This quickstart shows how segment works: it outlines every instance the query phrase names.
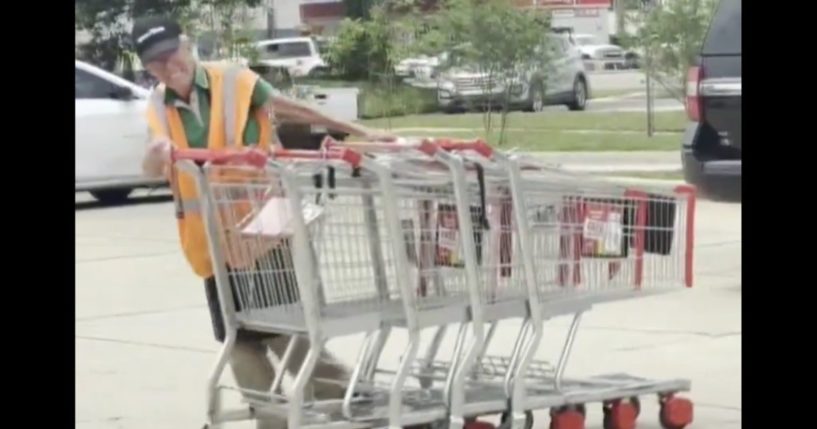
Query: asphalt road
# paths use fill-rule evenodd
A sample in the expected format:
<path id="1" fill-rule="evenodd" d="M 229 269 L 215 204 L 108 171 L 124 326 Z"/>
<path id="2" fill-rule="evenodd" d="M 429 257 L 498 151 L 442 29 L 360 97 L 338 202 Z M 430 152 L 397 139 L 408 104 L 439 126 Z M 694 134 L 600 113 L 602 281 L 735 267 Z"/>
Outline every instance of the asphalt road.
<path id="1" fill-rule="evenodd" d="M 202 427 L 204 412 L 204 385 L 216 351 L 201 283 L 188 269 L 179 250 L 172 207 L 163 190 L 154 195 L 122 206 L 104 206 L 89 202 L 84 194 L 77 195 L 76 229 L 76 429 L 173 429 Z M 671 294 L 598 306 L 585 316 L 568 369 L 568 376 L 579 376 L 602 372 L 627 372 L 657 378 L 689 377 L 692 381 L 691 397 L 696 403 L 694 429 L 733 429 L 741 426 L 741 205 L 702 201 L 698 204 L 695 255 L 695 288 Z M 553 356 L 570 321 L 561 317 L 548 323 L 540 356 Z M 331 341 L 329 347 L 348 363 L 354 359 L 360 336 Z M 512 320 L 498 329 L 495 352 L 508 350 L 519 323 Z M 645 400 L 638 428 L 659 429 L 656 403 Z M 588 429 L 601 429 L 601 410 L 597 405 L 588 408 Z M 394 343 L 387 348 L 384 359 L 392 365 L 401 351 Z M 535 428 L 546 428 L 548 420 L 544 412 L 537 412 Z M 250 424 L 235 424 L 227 429 L 250 429 Z"/>

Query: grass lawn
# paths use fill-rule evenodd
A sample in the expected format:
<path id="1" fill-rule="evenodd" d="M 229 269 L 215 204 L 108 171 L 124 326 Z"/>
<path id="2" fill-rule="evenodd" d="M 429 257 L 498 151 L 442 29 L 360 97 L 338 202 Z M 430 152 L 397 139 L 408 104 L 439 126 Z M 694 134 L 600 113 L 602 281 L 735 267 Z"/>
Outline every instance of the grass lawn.
<path id="1" fill-rule="evenodd" d="M 550 111 L 539 113 L 513 112 L 508 115 L 507 127 L 511 129 L 540 130 L 596 130 L 619 131 L 646 131 L 646 114 L 638 112 L 591 112 Z M 361 121 L 364 125 L 383 129 L 388 128 L 465 128 L 481 133 L 483 129 L 483 113 L 466 113 L 464 114 L 426 114 L 374 119 Z M 686 114 L 682 112 L 655 112 L 655 131 L 682 132 L 687 122 Z M 498 127 L 500 115 L 494 114 L 492 120 Z"/>
<path id="2" fill-rule="evenodd" d="M 525 131 L 507 131 L 506 136 L 506 142 L 499 148 L 506 149 L 516 148 L 523 151 L 539 152 L 544 151 L 669 151 L 678 150 L 680 146 L 680 136 L 675 134 L 663 135 L 657 135 L 651 138 L 641 133 L 624 133 L 612 132 L 590 133 L 575 133 L 544 129 L 536 129 Z M 445 137 L 458 138 L 475 138 L 484 137 L 484 132 L 480 131 L 468 132 L 442 132 L 421 131 L 408 133 L 414 136 Z M 498 133 L 494 132 L 487 141 L 496 146 L 498 139 Z"/>

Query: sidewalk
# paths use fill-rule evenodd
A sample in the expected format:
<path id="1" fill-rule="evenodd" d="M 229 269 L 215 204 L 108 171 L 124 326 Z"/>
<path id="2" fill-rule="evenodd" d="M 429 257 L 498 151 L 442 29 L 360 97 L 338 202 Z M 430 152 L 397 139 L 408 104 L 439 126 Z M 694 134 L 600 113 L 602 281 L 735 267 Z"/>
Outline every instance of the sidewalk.
<path id="1" fill-rule="evenodd" d="M 635 151 L 633 152 L 533 152 L 529 154 L 536 157 L 550 164 L 554 164 L 571 171 L 588 172 L 651 172 L 678 171 L 682 169 L 679 152 L 675 151 Z"/>
<path id="2" fill-rule="evenodd" d="M 205 382 L 218 346 L 213 339 L 201 281 L 189 272 L 178 246 L 171 202 L 150 202 L 118 207 L 82 209 L 76 211 L 76 429 L 168 429 L 199 428 L 203 425 Z M 668 378 L 687 377 L 692 380 L 691 398 L 696 402 L 695 423 L 687 429 L 737 429 L 741 427 L 741 276 L 741 239 L 740 206 L 699 201 L 694 289 L 643 299 L 598 306 L 585 316 L 567 372 L 571 377 L 606 372 L 628 372 L 649 377 Z M 547 323 L 540 358 L 552 358 L 566 331 L 570 318 L 560 318 Z M 500 324 L 491 352 L 504 353 L 511 347 L 520 323 L 517 319 Z M 329 348 L 348 364 L 354 360 L 361 340 L 359 335 L 330 341 Z M 645 396 L 638 429 L 659 429 L 656 401 Z M 403 338 L 399 334 L 387 345 L 382 362 L 392 368 L 402 352 Z M 602 429 L 601 408 L 596 403 L 588 407 L 587 429 Z M 548 428 L 547 411 L 536 413 L 535 429 Z M 253 429 L 250 423 L 227 425 L 224 429 Z M 651 159 L 666 156 L 641 154 L 634 159 Z M 628 159 L 632 156 L 614 155 L 607 158 Z M 452 348 L 449 340 L 443 351 Z"/>

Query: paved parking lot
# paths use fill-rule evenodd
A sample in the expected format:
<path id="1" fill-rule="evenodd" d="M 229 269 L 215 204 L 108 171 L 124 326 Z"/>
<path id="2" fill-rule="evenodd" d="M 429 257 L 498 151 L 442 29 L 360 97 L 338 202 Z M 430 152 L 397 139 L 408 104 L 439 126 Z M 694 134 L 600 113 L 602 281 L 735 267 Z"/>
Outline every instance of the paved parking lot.
<path id="1" fill-rule="evenodd" d="M 218 345 L 213 340 L 201 282 L 190 273 L 179 250 L 172 207 L 165 197 L 137 198 L 133 204 L 103 208 L 78 194 L 76 219 L 76 427 L 83 429 L 174 429 L 202 427 L 204 411 L 204 384 Z M 741 428 L 741 204 L 726 204 L 703 201 L 699 203 L 696 248 L 696 288 L 678 293 L 600 306 L 585 316 L 567 373 L 576 376 L 601 372 L 627 372 L 652 377 L 689 377 L 692 381 L 692 397 L 697 404 L 694 429 Z M 542 355 L 552 356 L 562 339 L 570 319 L 557 319 L 548 324 Z M 349 363 L 354 357 L 360 336 L 331 342 L 329 347 Z M 644 401 L 639 429 L 658 429 L 657 408 L 653 401 Z M 499 350 L 509 347 L 519 323 L 511 322 L 501 327 L 494 345 Z M 588 409 L 588 428 L 601 429 L 601 410 L 595 406 Z M 390 346 L 384 359 L 395 362 L 401 350 Z M 537 412 L 536 428 L 546 428 L 548 421 L 545 415 Z M 251 425 L 237 424 L 227 428 L 250 429 Z"/>

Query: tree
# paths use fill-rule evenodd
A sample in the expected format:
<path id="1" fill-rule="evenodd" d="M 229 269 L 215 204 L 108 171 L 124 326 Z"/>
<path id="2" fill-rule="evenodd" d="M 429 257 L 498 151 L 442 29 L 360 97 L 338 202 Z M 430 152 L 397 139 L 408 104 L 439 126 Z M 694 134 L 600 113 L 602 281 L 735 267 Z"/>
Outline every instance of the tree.
<path id="1" fill-rule="evenodd" d="M 668 0 L 662 5 L 646 9 L 642 14 L 643 24 L 637 36 L 638 45 L 644 50 L 645 56 L 644 66 L 646 72 L 651 74 L 673 97 L 683 101 L 685 96 L 686 76 L 687 70 L 694 64 L 699 53 L 718 0 Z"/>
<path id="2" fill-rule="evenodd" d="M 102 68 L 113 71 L 119 62 L 125 61 L 126 69 L 131 58 L 127 53 L 132 49 L 130 41 L 130 24 L 135 17 L 151 14 L 163 14 L 177 19 L 188 34 L 194 35 L 198 27 L 225 29 L 229 35 L 234 34 L 234 12 L 240 7 L 254 7 L 260 5 L 262 0 L 79 0 L 75 0 L 75 30 L 86 31 L 91 35 L 91 41 L 80 49 L 80 56 Z M 211 26 L 202 25 L 208 18 Z"/>
<path id="3" fill-rule="evenodd" d="M 550 60 L 546 37 L 550 27 L 550 17 L 535 11 L 516 9 L 508 0 L 449 0 L 442 4 L 440 10 L 425 23 L 427 30 L 420 35 L 418 47 L 420 53 L 438 54 L 445 51 L 448 55 L 448 66 L 474 70 L 479 75 L 483 94 L 493 94 L 501 89 L 500 102 L 502 109 L 498 144 L 504 143 L 511 91 L 519 86 L 520 80 L 534 72 L 545 73 Z M 490 135 L 493 129 L 492 110 L 489 102 L 483 118 L 486 135 Z M 540 84 L 546 85 L 545 75 L 540 75 Z"/>
<path id="4" fill-rule="evenodd" d="M 326 57 L 331 69 L 343 77 L 350 80 L 371 80 L 381 82 L 388 79 L 392 73 L 396 54 L 399 22 L 393 22 L 385 7 L 381 5 L 371 8 L 369 20 L 347 18 L 341 23 L 335 40 L 329 47 Z"/>

